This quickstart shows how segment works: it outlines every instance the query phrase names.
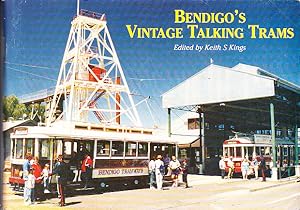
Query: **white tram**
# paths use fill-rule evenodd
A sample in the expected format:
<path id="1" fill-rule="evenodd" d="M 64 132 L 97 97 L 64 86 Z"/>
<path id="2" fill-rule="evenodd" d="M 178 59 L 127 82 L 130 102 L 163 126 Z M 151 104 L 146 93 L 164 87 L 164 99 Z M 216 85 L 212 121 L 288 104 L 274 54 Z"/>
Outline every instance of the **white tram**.
<path id="1" fill-rule="evenodd" d="M 52 170 L 58 155 L 62 154 L 65 161 L 73 172 L 73 177 L 70 177 L 70 182 L 77 183 L 81 183 L 80 172 L 81 162 L 85 153 L 87 153 L 93 158 L 93 170 L 92 177 L 95 188 L 101 189 L 108 188 L 116 183 L 120 186 L 125 185 L 147 186 L 148 182 L 148 164 L 150 157 L 159 154 L 164 155 L 168 154 L 169 156 L 177 154 L 177 146 L 176 142 L 172 142 L 170 138 L 153 135 L 153 131 L 149 129 L 133 128 L 131 127 L 109 126 L 79 123 L 66 126 L 66 124 L 59 126 L 59 123 L 52 127 L 28 126 L 17 127 L 11 135 L 12 146 L 11 147 L 12 154 L 11 159 L 11 176 L 9 180 L 11 184 L 21 186 L 25 183 L 22 177 L 22 166 L 25 161 L 25 154 L 30 153 L 34 156 L 39 157 L 42 168 L 46 163 L 50 164 L 50 170 Z"/>

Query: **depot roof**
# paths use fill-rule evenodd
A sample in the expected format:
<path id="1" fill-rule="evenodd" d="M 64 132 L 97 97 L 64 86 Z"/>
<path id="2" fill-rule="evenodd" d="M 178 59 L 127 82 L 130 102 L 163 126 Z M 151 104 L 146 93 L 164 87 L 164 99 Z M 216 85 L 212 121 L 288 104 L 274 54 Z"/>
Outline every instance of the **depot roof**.
<path id="1" fill-rule="evenodd" d="M 212 64 L 205 68 L 168 91 L 162 95 L 162 102 L 163 108 L 169 108 L 193 105 L 218 103 L 242 100 L 261 98 L 275 96 L 275 90 L 276 86 L 281 86 L 294 92 L 300 95 L 300 87 L 262 69 L 258 67 L 244 64 L 239 64 L 231 68 Z"/>

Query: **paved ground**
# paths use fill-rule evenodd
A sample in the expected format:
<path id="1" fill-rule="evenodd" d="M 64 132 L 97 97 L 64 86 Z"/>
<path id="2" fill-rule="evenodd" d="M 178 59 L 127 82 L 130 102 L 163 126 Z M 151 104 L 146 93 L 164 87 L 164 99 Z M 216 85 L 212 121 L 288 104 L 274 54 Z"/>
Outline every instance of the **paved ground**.
<path id="1" fill-rule="evenodd" d="M 240 178 L 236 178 L 229 180 L 225 179 L 223 180 L 218 176 L 189 175 L 188 178 L 191 188 L 185 188 L 181 187 L 175 188 L 166 187 L 162 190 L 139 189 L 133 190 L 110 192 L 102 194 L 97 194 L 92 191 L 79 191 L 77 195 L 67 198 L 67 204 L 66 209 L 139 209 L 149 209 L 153 210 L 172 209 L 261 209 L 265 202 L 269 203 L 265 209 L 299 209 L 294 203 L 300 203 L 300 191 L 299 182 L 297 183 L 295 177 L 279 181 L 271 181 L 269 178 L 265 183 L 260 180 L 243 180 Z M 16 194 L 12 192 L 8 185 L 4 183 L 4 206 L 6 210 L 49 209 L 62 209 L 57 206 L 58 199 L 54 198 L 50 199 L 29 207 L 23 205 L 22 194 Z M 255 204 L 251 204 L 253 199 L 259 201 Z M 290 201 L 290 206 L 285 205 L 285 201 Z M 280 195 L 282 191 L 289 193 Z M 277 196 L 272 197 L 272 193 Z"/>

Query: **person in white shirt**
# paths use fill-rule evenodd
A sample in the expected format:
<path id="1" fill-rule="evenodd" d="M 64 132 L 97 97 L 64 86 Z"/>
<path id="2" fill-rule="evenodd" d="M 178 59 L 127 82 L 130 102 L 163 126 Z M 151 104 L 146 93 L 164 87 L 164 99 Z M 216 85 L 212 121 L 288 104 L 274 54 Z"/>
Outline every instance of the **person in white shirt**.
<path id="1" fill-rule="evenodd" d="M 29 170 L 29 173 L 27 177 L 25 182 L 24 191 L 26 191 L 26 194 L 27 196 L 24 201 L 26 205 L 34 204 L 35 200 L 35 193 L 34 195 L 35 187 L 35 183 L 36 179 L 34 175 L 33 174 L 33 170 L 31 167 Z"/>
<path id="2" fill-rule="evenodd" d="M 50 172 L 49 168 L 49 164 L 45 164 L 45 165 L 42 171 L 42 176 L 44 189 L 44 193 L 52 193 L 49 190 L 49 179 L 50 181 L 49 176 Z"/>
<path id="3" fill-rule="evenodd" d="M 155 161 L 155 173 L 156 177 L 157 189 L 161 190 L 162 189 L 163 181 L 164 168 L 164 164 L 162 160 L 162 156 L 160 155 L 158 155 L 156 160 Z"/>
<path id="4" fill-rule="evenodd" d="M 171 167 L 172 172 L 171 176 L 173 180 L 172 188 L 173 187 L 177 187 L 178 185 L 178 176 L 180 172 L 181 169 L 180 168 L 181 164 L 180 163 L 176 158 L 173 154 L 172 159 L 169 164 L 170 169 Z"/>
<path id="5" fill-rule="evenodd" d="M 255 175 L 255 178 L 257 181 L 258 177 L 258 172 L 259 166 L 258 161 L 256 157 L 253 157 L 253 159 L 251 163 L 252 168 L 253 167 Z"/>
<path id="6" fill-rule="evenodd" d="M 223 180 L 225 176 L 225 171 L 226 165 L 224 159 L 224 157 L 222 156 L 219 162 L 219 168 L 221 172 L 221 176 Z"/>
<path id="7" fill-rule="evenodd" d="M 150 184 L 150 189 L 154 189 L 155 187 L 154 188 L 155 180 L 155 156 L 153 156 L 148 165 L 149 173 L 149 180 L 150 178 L 149 182 L 150 180 L 149 186 Z"/>

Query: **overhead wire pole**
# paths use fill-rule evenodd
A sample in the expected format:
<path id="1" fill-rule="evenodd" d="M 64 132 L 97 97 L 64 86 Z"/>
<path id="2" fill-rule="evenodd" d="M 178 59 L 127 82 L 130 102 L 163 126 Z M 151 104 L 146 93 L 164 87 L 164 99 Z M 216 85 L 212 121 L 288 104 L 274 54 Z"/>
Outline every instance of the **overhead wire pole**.
<path id="1" fill-rule="evenodd" d="M 270 111 L 271 125 L 271 129 L 272 147 L 272 155 L 273 161 L 272 159 L 273 164 L 272 171 L 272 178 L 273 180 L 277 180 L 278 177 L 277 172 L 277 168 L 276 161 L 277 163 L 276 156 L 276 151 L 277 153 L 276 146 L 276 138 L 275 121 L 274 104 L 272 103 L 270 103 Z"/>

